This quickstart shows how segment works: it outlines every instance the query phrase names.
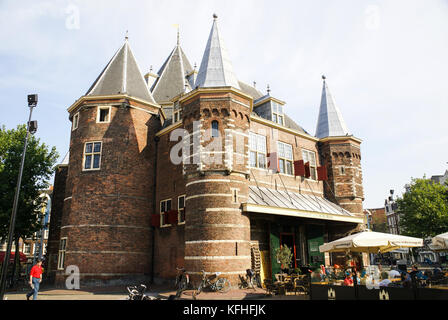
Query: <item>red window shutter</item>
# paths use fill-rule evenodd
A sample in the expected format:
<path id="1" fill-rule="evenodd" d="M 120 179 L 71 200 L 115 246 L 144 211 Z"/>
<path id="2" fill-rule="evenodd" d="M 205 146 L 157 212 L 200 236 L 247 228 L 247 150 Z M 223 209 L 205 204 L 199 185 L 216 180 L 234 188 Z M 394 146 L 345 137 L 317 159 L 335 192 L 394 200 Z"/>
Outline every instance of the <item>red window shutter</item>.
<path id="1" fill-rule="evenodd" d="M 304 161 L 302 160 L 296 160 L 298 161 L 294 161 L 294 172 L 295 176 L 305 176 L 305 170 Z"/>
<path id="2" fill-rule="evenodd" d="M 319 181 L 323 181 L 328 180 L 327 171 L 326 167 L 325 166 L 321 166 L 317 168 L 317 172 L 318 178 Z"/>
<path id="3" fill-rule="evenodd" d="M 308 178 L 311 176 L 310 170 L 310 166 L 309 162 L 308 162 L 304 164 L 305 173 L 305 177 Z"/>
<path id="4" fill-rule="evenodd" d="M 159 227 L 160 225 L 160 214 L 153 214 L 151 217 L 151 226 L 155 227 Z"/>
<path id="5" fill-rule="evenodd" d="M 268 169 L 273 170 L 276 172 L 279 172 L 278 157 L 276 152 L 271 152 L 273 153 L 268 153 L 268 155 L 267 155 L 269 160 L 268 163 Z"/>
<path id="6" fill-rule="evenodd" d="M 177 224 L 178 218 L 178 211 L 176 210 L 171 210 L 166 213 L 167 217 L 167 223 L 170 224 Z"/>

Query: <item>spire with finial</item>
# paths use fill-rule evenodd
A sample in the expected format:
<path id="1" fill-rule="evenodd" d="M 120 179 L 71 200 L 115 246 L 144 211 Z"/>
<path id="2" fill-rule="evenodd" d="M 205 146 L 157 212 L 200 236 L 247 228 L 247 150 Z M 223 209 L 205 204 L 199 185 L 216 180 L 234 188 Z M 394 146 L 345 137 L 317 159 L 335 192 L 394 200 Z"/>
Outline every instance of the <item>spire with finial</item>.
<path id="1" fill-rule="evenodd" d="M 253 87 L 256 88 L 256 81 L 253 81 Z"/>
<path id="2" fill-rule="evenodd" d="M 180 44 L 180 30 L 179 32 L 180 29 L 178 25 L 177 30 L 177 43 L 178 47 Z"/>
<path id="3" fill-rule="evenodd" d="M 223 40 L 218 31 L 217 20 L 217 15 L 213 13 L 213 22 L 212 26 L 199 69 L 195 85 L 195 87 L 209 88 L 212 87 L 232 87 L 240 90 L 240 88 L 238 81 L 234 73 L 232 64 L 224 44 Z"/>
<path id="4" fill-rule="evenodd" d="M 271 92 L 270 88 L 269 83 L 267 86 L 267 94 L 270 95 L 270 90 Z"/>
<path id="5" fill-rule="evenodd" d="M 316 138 L 322 138 L 332 136 L 344 136 L 350 134 L 341 113 L 339 109 L 336 105 L 332 96 L 329 90 L 325 75 L 322 75 L 323 84 L 320 107 L 317 126 L 316 131 Z"/>
<path id="6" fill-rule="evenodd" d="M 125 41 L 128 41 L 128 30 L 126 30 L 125 39 Z"/>

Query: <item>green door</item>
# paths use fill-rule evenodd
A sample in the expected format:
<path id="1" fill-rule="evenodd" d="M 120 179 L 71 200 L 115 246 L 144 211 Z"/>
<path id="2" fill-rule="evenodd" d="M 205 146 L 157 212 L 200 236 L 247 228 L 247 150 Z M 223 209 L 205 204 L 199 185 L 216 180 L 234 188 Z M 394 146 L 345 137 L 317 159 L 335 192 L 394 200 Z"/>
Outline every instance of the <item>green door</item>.
<path id="1" fill-rule="evenodd" d="M 323 226 L 315 225 L 307 225 L 307 233 L 308 255 L 309 263 L 311 267 L 318 267 L 322 264 L 324 264 L 324 253 L 319 252 L 319 246 L 324 244 L 324 230 Z"/>
<path id="2" fill-rule="evenodd" d="M 276 250 L 281 247 L 280 246 L 280 240 L 279 238 L 280 234 L 278 225 L 274 224 L 270 224 L 270 243 L 271 265 L 271 275 L 273 280 L 275 280 L 275 274 L 280 273 L 281 271 L 281 267 L 280 263 L 277 262 L 276 254 Z"/>

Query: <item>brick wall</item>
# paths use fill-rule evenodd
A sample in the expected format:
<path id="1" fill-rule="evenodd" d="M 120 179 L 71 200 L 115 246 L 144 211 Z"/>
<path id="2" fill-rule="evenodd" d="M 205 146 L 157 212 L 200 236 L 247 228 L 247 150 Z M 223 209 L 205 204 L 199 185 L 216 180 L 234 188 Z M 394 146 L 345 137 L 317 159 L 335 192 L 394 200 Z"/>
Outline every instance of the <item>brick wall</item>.
<path id="1" fill-rule="evenodd" d="M 151 112 L 157 112 L 157 108 L 148 108 L 148 112 L 128 106 L 134 102 L 113 101 L 100 101 L 79 107 L 79 127 L 71 133 L 70 156 L 63 215 L 61 223 L 61 237 L 67 237 L 65 266 L 74 265 L 79 267 L 82 282 L 143 277 L 151 272 L 150 268 L 151 238 L 150 214 L 153 209 L 154 164 L 155 146 L 153 138 L 160 127 L 159 120 Z M 85 142 L 102 141 L 101 170 L 82 171 Z M 111 105 L 110 123 L 97 123 L 97 105 Z M 58 274 L 58 283 L 62 282 L 64 274 L 62 270 Z"/>

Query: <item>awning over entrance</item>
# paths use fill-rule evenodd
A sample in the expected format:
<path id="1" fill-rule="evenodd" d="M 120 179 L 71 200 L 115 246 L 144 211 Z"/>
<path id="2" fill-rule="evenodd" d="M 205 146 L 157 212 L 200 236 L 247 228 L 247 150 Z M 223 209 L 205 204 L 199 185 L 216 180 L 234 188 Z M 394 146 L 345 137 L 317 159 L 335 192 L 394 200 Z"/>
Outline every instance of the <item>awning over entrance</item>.
<path id="1" fill-rule="evenodd" d="M 349 222 L 354 223 L 364 223 L 364 217 L 351 213 L 337 205 L 322 197 L 308 195 L 287 191 L 274 190 L 270 188 L 249 186 L 249 197 L 247 203 L 243 203 L 243 211 L 298 217 L 314 219 Z"/>

